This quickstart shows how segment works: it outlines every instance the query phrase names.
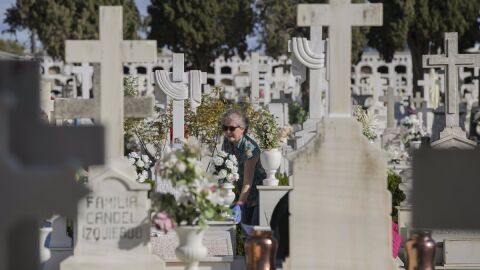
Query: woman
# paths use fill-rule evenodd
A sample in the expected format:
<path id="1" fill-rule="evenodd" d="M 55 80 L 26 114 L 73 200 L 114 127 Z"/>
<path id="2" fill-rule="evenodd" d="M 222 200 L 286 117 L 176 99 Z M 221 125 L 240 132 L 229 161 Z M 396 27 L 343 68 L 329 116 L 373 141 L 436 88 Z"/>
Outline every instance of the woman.
<path id="1" fill-rule="evenodd" d="M 258 191 L 256 185 L 266 178 L 266 174 L 259 160 L 260 150 L 257 144 L 253 139 L 246 135 L 248 128 L 248 120 L 243 111 L 236 109 L 232 109 L 225 114 L 222 121 L 222 128 L 224 132 L 224 141 L 222 146 L 222 150 L 230 154 L 234 154 L 238 161 L 238 165 L 239 179 L 236 184 L 236 198 L 234 204 L 242 209 L 242 213 L 241 222 L 250 225 L 259 225 L 258 200 Z"/>

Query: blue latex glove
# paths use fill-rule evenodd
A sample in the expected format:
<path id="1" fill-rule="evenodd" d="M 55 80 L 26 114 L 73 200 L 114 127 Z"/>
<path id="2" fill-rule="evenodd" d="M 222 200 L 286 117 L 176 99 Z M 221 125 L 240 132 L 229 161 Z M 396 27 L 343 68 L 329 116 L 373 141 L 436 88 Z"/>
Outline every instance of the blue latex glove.
<path id="1" fill-rule="evenodd" d="M 242 206 L 237 204 L 238 205 L 234 205 L 232 209 L 233 211 L 233 216 L 235 224 L 237 224 L 241 222 L 242 212 Z"/>

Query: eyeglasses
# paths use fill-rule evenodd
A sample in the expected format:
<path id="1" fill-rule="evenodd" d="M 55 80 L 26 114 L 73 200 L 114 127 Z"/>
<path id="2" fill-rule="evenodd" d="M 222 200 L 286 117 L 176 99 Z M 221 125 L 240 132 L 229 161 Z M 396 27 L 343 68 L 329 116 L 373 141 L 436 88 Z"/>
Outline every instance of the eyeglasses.
<path id="1" fill-rule="evenodd" d="M 223 131 L 225 131 L 230 130 L 228 131 L 233 132 L 238 128 L 240 128 L 240 126 L 227 126 L 223 125 L 222 127 Z"/>

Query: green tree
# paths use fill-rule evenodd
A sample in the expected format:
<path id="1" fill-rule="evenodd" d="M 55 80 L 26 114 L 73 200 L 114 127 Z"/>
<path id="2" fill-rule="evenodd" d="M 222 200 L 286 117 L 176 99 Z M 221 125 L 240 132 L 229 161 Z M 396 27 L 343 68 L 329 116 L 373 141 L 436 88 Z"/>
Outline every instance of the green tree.
<path id="1" fill-rule="evenodd" d="M 182 0 L 151 0 L 151 4 L 148 8 L 150 31 L 148 37 L 157 40 L 157 45 L 161 48 L 166 47 L 175 52 L 184 53 L 190 66 L 196 69 L 207 70 L 211 62 L 222 55 L 228 58 L 236 53 L 242 56 L 247 49 L 246 37 L 253 32 L 255 18 L 252 4 L 255 0 L 204 0 L 200 1 Z"/>
<path id="2" fill-rule="evenodd" d="M 20 54 L 20 55 L 24 53 L 24 47 L 16 41 L 0 39 L 0 51 L 3 51 L 15 54 Z"/>
<path id="3" fill-rule="evenodd" d="M 382 2 L 384 6 L 384 23 L 383 27 L 377 28 L 372 28 L 369 34 L 369 45 L 378 49 L 381 54 L 387 61 L 391 61 L 394 51 L 404 49 L 407 44 L 412 56 L 414 83 L 423 75 L 422 64 L 422 55 L 432 53 L 436 53 L 439 48 L 443 48 L 444 44 L 444 32 L 458 32 L 459 36 L 459 49 L 461 51 L 474 45 L 474 43 L 480 39 L 480 33 L 477 19 L 479 15 L 480 5 L 480 0 L 473 0 L 469 1 L 461 0 L 372 0 L 369 2 Z"/>
<path id="4" fill-rule="evenodd" d="M 287 47 L 288 41 L 291 37 L 300 36 L 309 37 L 309 27 L 300 28 L 296 26 L 297 8 L 297 4 L 312 3 L 327 3 L 327 0 L 260 0 L 257 5 L 260 29 L 260 43 L 265 44 L 266 53 L 271 56 L 276 57 L 287 54 Z M 360 58 L 362 52 L 368 41 L 366 35 L 370 27 L 354 27 L 352 31 L 352 62 L 357 62 Z M 366 0 L 353 0 L 352 3 L 362 3 Z"/>
<path id="5" fill-rule="evenodd" d="M 14 33 L 26 29 L 32 33 L 31 36 L 32 52 L 35 52 L 34 43 L 36 35 L 42 44 L 45 51 L 51 56 L 55 58 L 63 58 L 64 54 L 64 45 L 66 39 L 98 39 L 98 24 L 99 18 L 98 9 L 100 5 L 123 5 L 123 24 L 124 38 L 129 39 L 137 38 L 137 31 L 140 26 L 140 18 L 138 10 L 133 0 L 72 0 L 68 1 L 56 0 L 39 1 L 33 0 L 17 0 L 15 5 L 6 10 L 4 22 L 9 25 L 8 32 Z"/>

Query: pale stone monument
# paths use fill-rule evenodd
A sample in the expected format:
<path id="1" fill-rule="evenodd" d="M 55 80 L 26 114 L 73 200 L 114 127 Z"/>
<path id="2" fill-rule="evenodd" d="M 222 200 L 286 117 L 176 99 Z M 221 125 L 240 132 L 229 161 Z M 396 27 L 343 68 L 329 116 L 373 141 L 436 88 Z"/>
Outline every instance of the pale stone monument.
<path id="1" fill-rule="evenodd" d="M 461 66 L 465 66 L 472 67 L 480 65 L 480 54 L 458 54 L 458 33 L 445 33 L 445 55 L 423 55 L 423 68 L 431 68 L 440 67 L 444 68 L 447 79 L 447 84 L 445 90 L 445 112 L 446 124 L 445 128 L 440 134 L 440 139 L 432 143 L 432 147 L 451 148 L 449 147 L 472 148 L 476 146 L 476 143 L 467 139 L 465 131 L 460 128 L 459 124 L 458 67 Z"/>
<path id="2" fill-rule="evenodd" d="M 100 99 L 98 107 L 99 122 L 106 126 L 106 142 L 107 162 L 105 166 L 97 167 L 90 167 L 87 185 L 92 191 L 78 203 L 78 215 L 75 225 L 75 244 L 74 255 L 63 262 L 61 266 L 61 270 L 93 269 L 164 269 L 164 262 L 159 258 L 151 254 L 149 247 L 150 227 L 150 219 L 148 213 L 150 203 L 147 197 L 147 193 L 150 188 L 148 184 L 141 184 L 136 181 L 137 176 L 134 168 L 123 156 L 123 135 L 124 97 L 122 81 L 122 61 L 145 61 L 154 60 L 156 56 L 156 44 L 152 41 L 122 41 L 122 7 L 100 7 L 100 41 L 66 41 L 66 59 L 70 61 L 87 62 L 94 62 L 99 61 L 101 65 L 101 76 Z"/>
<path id="3" fill-rule="evenodd" d="M 329 26 L 330 78 L 329 115 L 321 122 L 315 139 L 297 152 L 292 153 L 290 157 L 294 162 L 294 172 L 295 184 L 294 189 L 290 194 L 290 256 L 285 269 L 352 269 L 379 270 L 394 269 L 394 263 L 391 252 L 391 239 L 390 196 L 386 184 L 387 161 L 385 153 L 368 142 L 361 132 L 360 126 L 351 115 L 351 91 L 350 84 L 351 64 L 351 25 L 382 25 L 382 4 L 351 4 L 349 0 L 339 0 L 324 4 L 304 4 L 298 6 L 297 21 L 300 26 Z"/>
<path id="4" fill-rule="evenodd" d="M 248 65 L 240 65 L 239 69 L 241 73 L 249 73 L 248 81 L 250 85 L 250 102 L 253 104 L 258 104 L 262 101 L 260 95 L 260 85 L 261 81 L 260 77 L 260 73 L 268 73 L 270 68 L 267 64 L 260 64 L 260 58 L 259 53 L 253 52 L 250 56 L 250 61 Z M 264 85 L 264 91 L 263 103 L 270 103 L 270 88 Z M 244 83 L 247 80 L 243 79 Z M 263 83 L 266 80 L 262 80 Z"/>
<path id="5" fill-rule="evenodd" d="M 75 170 L 82 166 L 104 163 L 102 150 L 95 151 L 99 148 L 103 149 L 102 136 L 104 130 L 100 127 L 51 127 L 40 120 L 39 92 L 39 63 L 26 61 L 0 61 L 0 179 L 0 204 L 4 206 L 0 226 L 0 269 L 38 269 L 39 265 L 39 229 L 41 220 L 48 218 L 55 212 L 66 215 L 75 214 L 76 202 L 87 193 L 87 189 L 74 181 Z"/>
<path id="6" fill-rule="evenodd" d="M 42 80 L 41 82 L 40 95 L 40 107 L 42 111 L 47 117 L 48 122 L 49 122 L 53 123 L 54 121 L 53 113 L 54 109 L 54 101 L 52 100 L 51 87 L 52 83 L 50 81 L 46 80 Z"/>

